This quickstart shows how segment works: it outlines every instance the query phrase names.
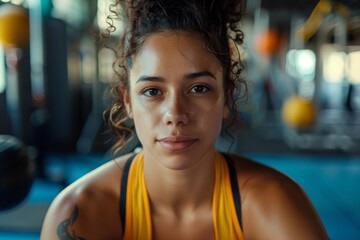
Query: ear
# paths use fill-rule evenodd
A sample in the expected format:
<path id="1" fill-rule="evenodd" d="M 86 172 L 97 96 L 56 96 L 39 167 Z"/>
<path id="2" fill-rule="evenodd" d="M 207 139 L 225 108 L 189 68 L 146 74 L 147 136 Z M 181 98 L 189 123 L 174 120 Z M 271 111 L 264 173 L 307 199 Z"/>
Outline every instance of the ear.
<path id="1" fill-rule="evenodd" d="M 131 105 L 131 101 L 130 96 L 128 91 L 124 86 L 121 90 L 123 98 L 123 102 L 125 106 L 127 113 L 128 117 L 132 119 L 133 117 Z"/>

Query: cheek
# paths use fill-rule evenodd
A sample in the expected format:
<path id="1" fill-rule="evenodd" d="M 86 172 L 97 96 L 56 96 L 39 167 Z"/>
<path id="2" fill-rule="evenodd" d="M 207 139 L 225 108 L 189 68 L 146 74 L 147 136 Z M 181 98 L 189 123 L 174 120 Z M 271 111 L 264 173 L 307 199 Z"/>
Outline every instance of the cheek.
<path id="1" fill-rule="evenodd" d="M 153 119 L 153 114 L 148 114 L 150 113 L 141 107 L 135 106 L 133 104 L 134 109 L 133 114 L 133 120 L 136 132 L 137 135 L 141 143 L 146 145 L 146 142 L 150 139 L 149 137 L 153 135 L 154 122 Z"/>
<path id="2" fill-rule="evenodd" d="M 159 122 L 161 118 L 161 114 L 158 107 L 155 107 L 154 104 L 150 104 L 142 102 L 138 97 L 136 100 L 135 98 L 132 105 L 133 107 L 133 113 L 135 126 L 139 129 L 152 128 Z"/>
<path id="3" fill-rule="evenodd" d="M 197 114 L 199 118 L 200 120 L 201 118 L 201 125 L 207 128 L 208 130 L 216 133 L 219 132 L 222 126 L 223 117 L 223 113 L 224 109 L 222 104 L 219 103 L 219 104 L 212 105 L 214 104 L 209 104 L 205 109 Z"/>

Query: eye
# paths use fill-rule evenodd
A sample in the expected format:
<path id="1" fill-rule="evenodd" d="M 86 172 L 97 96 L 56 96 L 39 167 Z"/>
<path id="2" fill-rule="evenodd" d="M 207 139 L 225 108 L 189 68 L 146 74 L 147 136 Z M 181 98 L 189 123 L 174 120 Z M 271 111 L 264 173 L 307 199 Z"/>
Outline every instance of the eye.
<path id="1" fill-rule="evenodd" d="M 201 85 L 197 85 L 195 86 L 190 89 L 190 93 L 206 93 L 210 90 L 207 86 Z"/>
<path id="2" fill-rule="evenodd" d="M 152 97 L 161 95 L 161 91 L 159 89 L 155 88 L 149 88 L 145 89 L 142 93 L 144 95 L 148 97 Z"/>

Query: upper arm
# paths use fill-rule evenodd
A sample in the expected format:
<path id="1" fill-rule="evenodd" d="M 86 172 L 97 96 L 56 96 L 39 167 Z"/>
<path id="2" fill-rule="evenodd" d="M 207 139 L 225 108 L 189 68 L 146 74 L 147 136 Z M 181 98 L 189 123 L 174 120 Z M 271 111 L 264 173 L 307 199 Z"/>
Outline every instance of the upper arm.
<path id="1" fill-rule="evenodd" d="M 84 238 L 79 234 L 85 231 L 78 225 L 84 220 L 79 219 L 79 208 L 82 209 L 84 208 L 79 200 L 72 194 L 68 195 L 63 191 L 52 203 L 49 208 L 45 217 L 41 232 L 41 239 L 80 239 Z"/>
<path id="2" fill-rule="evenodd" d="M 88 174 L 63 190 L 55 199 L 50 206 L 44 220 L 41 233 L 41 239 L 115 239 L 119 239 L 122 233 L 119 212 L 119 199 L 121 172 L 118 163 L 110 162 L 98 169 Z"/>
<path id="3" fill-rule="evenodd" d="M 298 184 L 287 177 L 277 173 L 274 173 L 262 179 L 261 178 L 248 183 L 245 199 L 243 204 L 244 220 L 244 229 L 245 235 L 249 235 L 249 239 L 274 239 L 278 240 L 285 239 L 312 239 L 317 240 L 324 239 L 328 239 L 326 231 L 316 211 L 308 197 Z"/>

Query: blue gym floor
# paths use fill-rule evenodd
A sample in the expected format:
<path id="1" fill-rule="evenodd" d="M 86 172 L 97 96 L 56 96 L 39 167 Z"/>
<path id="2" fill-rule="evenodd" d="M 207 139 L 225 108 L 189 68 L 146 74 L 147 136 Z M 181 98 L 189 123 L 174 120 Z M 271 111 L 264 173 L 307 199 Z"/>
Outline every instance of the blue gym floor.
<path id="1" fill-rule="evenodd" d="M 287 174 L 299 183 L 307 193 L 313 202 L 323 221 L 331 239 L 336 240 L 360 240 L 360 156 L 355 157 L 347 156 L 336 157 L 332 156 L 296 156 L 274 155 L 248 155 L 252 158 L 267 165 L 271 166 Z M 47 208 L 52 200 L 62 188 L 62 185 L 40 180 L 36 180 L 26 201 L 21 205 L 13 210 L 0 213 L 0 240 L 30 240 L 39 239 L 39 233 L 42 221 Z M 49 156 L 47 169 L 56 179 L 64 179 L 69 183 L 75 180 L 92 169 L 105 162 L 108 158 L 103 156 L 85 155 L 80 156 L 66 155 L 62 156 Z"/>

